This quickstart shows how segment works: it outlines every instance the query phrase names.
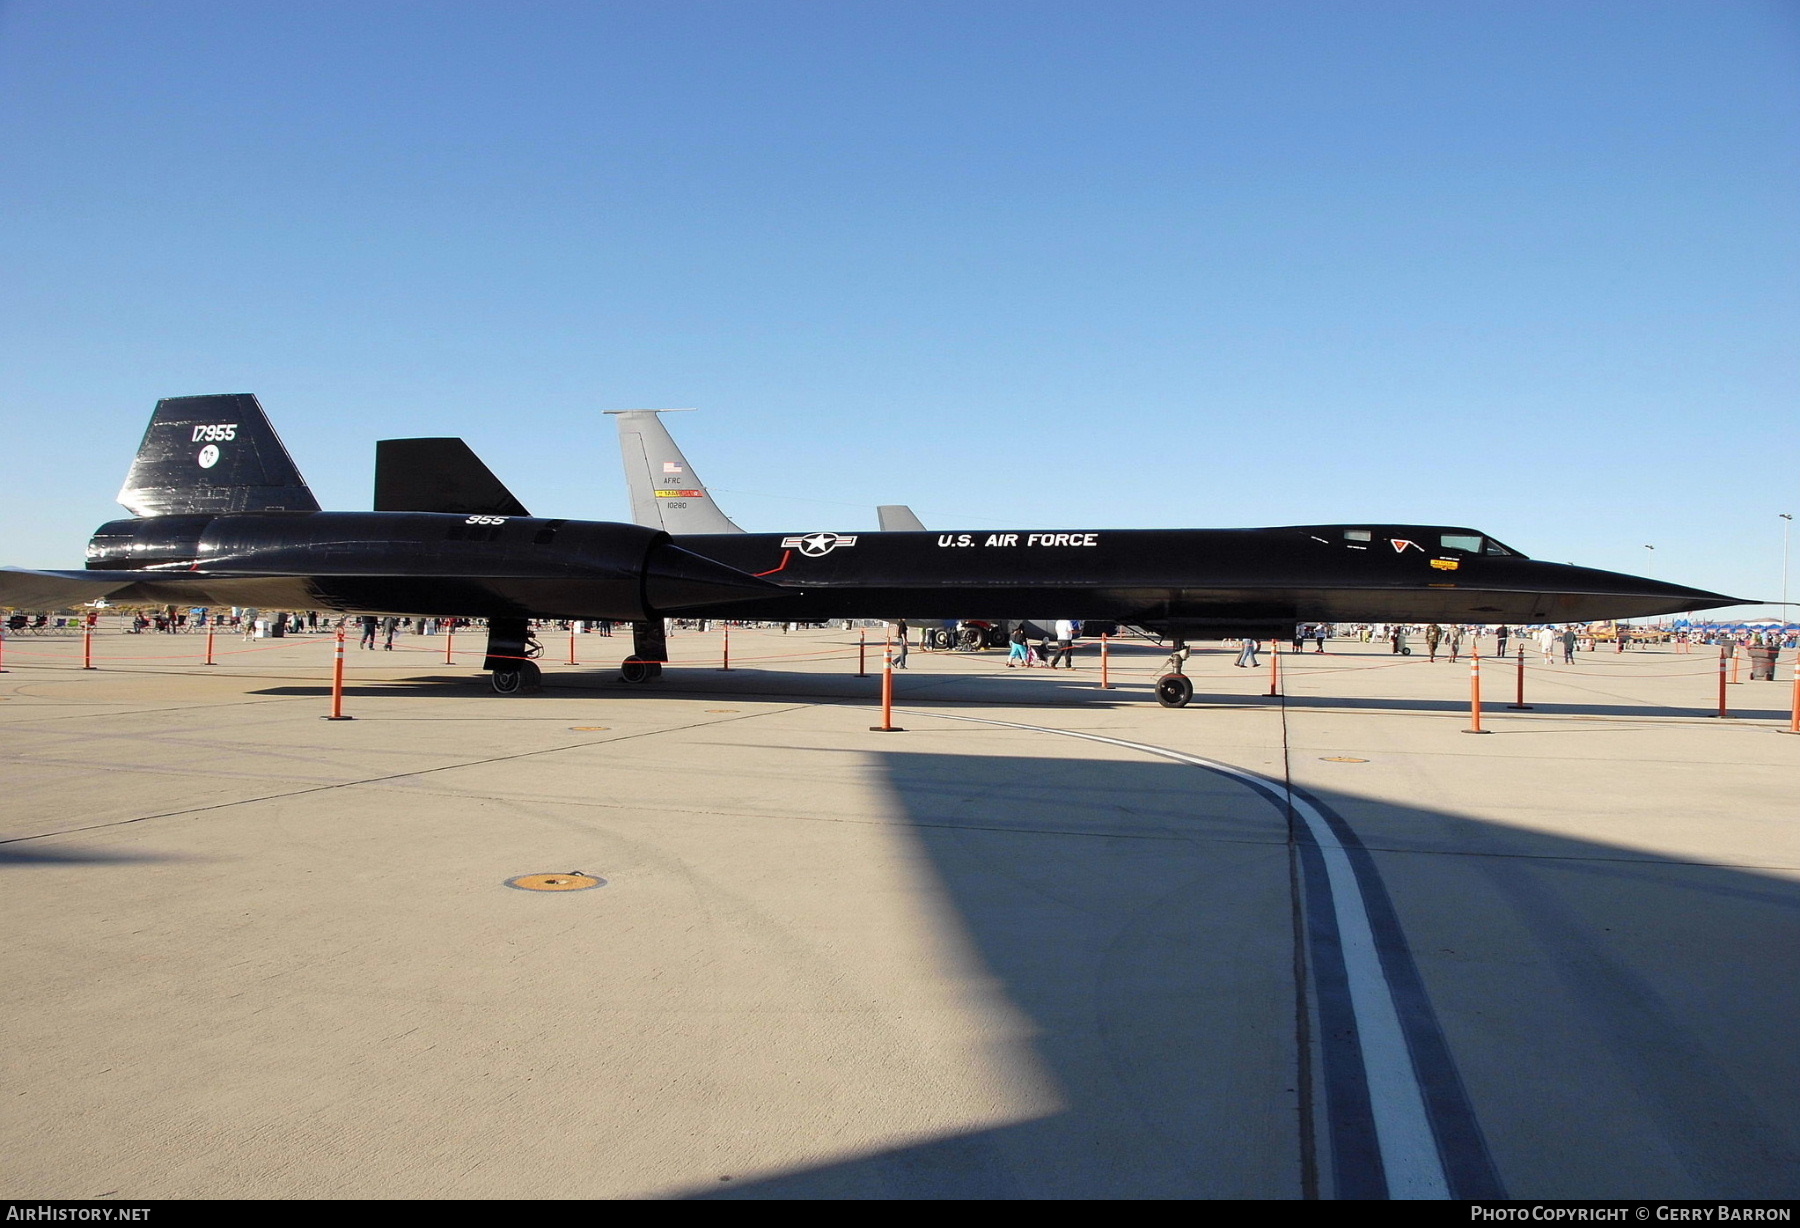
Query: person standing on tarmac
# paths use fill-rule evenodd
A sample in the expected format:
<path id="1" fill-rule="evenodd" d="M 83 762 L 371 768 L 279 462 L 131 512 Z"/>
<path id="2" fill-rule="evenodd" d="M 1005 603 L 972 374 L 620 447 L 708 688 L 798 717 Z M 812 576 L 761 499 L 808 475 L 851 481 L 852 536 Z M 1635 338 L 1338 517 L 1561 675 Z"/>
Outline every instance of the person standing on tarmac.
<path id="1" fill-rule="evenodd" d="M 1235 663 L 1238 667 L 1251 668 L 1256 668 L 1258 664 L 1256 655 L 1258 650 L 1259 642 L 1255 637 L 1246 637 L 1242 642 L 1242 646 L 1239 657 Z"/>
<path id="2" fill-rule="evenodd" d="M 1502 657 L 1506 655 L 1509 635 L 1509 628 L 1505 625 L 1500 625 L 1497 629 L 1497 640 L 1498 644 L 1497 655 Z"/>
<path id="3" fill-rule="evenodd" d="M 1009 635 L 1010 649 L 1006 667 L 1030 667 L 1030 655 L 1024 623 L 1019 623 Z"/>
<path id="4" fill-rule="evenodd" d="M 1056 652 L 1050 662 L 1050 667 L 1054 669 L 1060 661 L 1068 669 L 1073 669 L 1072 658 L 1073 641 L 1078 631 L 1078 624 L 1069 619 L 1061 619 L 1056 621 Z"/>
<path id="5" fill-rule="evenodd" d="M 360 618 L 361 632 L 359 648 L 374 650 L 378 624 L 377 617 L 370 615 L 365 615 Z"/>
<path id="6" fill-rule="evenodd" d="M 1458 659 L 1461 650 L 1464 628 L 1461 624 L 1454 624 L 1449 630 L 1448 647 L 1449 661 L 1454 664 Z"/>
<path id="7" fill-rule="evenodd" d="M 1442 629 L 1439 624 L 1433 622 L 1428 625 L 1425 634 L 1429 661 L 1435 663 L 1437 652 L 1442 639 Z"/>
<path id="8" fill-rule="evenodd" d="M 899 620 L 894 625 L 896 642 L 894 654 L 892 660 L 893 668 L 905 669 L 908 650 L 908 624 L 903 620 Z"/>

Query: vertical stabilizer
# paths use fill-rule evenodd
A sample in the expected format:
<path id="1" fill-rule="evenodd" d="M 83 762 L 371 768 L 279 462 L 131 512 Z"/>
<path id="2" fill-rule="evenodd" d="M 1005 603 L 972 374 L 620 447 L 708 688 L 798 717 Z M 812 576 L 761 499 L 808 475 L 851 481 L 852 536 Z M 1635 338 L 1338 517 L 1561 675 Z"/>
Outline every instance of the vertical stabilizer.
<path id="1" fill-rule="evenodd" d="M 160 399 L 118 500 L 137 517 L 280 510 L 313 511 L 321 510 L 254 394 L 221 394 Z"/>
<path id="2" fill-rule="evenodd" d="M 528 511 L 461 438 L 415 438 L 378 441 L 375 477 L 374 510 L 530 516 Z"/>
<path id="3" fill-rule="evenodd" d="M 720 511 L 659 418 L 659 414 L 676 410 L 605 411 L 617 418 L 622 457 L 630 495 L 633 521 L 639 525 L 663 530 L 673 535 L 732 533 L 744 532 Z"/>

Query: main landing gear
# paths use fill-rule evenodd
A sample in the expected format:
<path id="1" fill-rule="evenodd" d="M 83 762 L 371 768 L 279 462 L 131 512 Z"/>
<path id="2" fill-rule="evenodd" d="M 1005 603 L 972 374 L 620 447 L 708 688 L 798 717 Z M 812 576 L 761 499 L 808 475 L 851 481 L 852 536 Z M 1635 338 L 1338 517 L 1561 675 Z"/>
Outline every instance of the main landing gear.
<path id="1" fill-rule="evenodd" d="M 1161 706 L 1173 708 L 1185 707 L 1191 700 L 1193 693 L 1192 681 L 1182 672 L 1184 664 L 1190 654 L 1190 650 L 1183 639 L 1177 638 L 1172 641 L 1172 650 L 1166 668 L 1170 671 L 1158 679 L 1155 688 L 1156 698 Z"/>
<path id="2" fill-rule="evenodd" d="M 495 693 L 505 696 L 517 695 L 537 691 L 541 683 L 541 669 L 530 659 L 541 655 L 543 648 L 533 635 L 526 619 L 490 619 L 488 641 L 483 668 L 490 671 L 490 681 Z"/>
<path id="3" fill-rule="evenodd" d="M 532 661 L 515 662 L 510 668 L 494 670 L 491 674 L 491 685 L 497 694 L 506 696 L 522 694 L 538 690 L 541 685 L 541 669 Z"/>
<path id="4" fill-rule="evenodd" d="M 664 622 L 659 619 L 652 622 L 633 622 L 633 653 L 621 664 L 621 680 L 627 683 L 644 683 L 660 677 L 668 655 Z"/>
<path id="5" fill-rule="evenodd" d="M 1008 643 L 1006 626 L 980 622 L 966 622 L 956 627 L 928 627 L 921 630 L 920 645 L 924 648 L 946 651 L 976 652 L 984 648 L 1006 647 Z"/>

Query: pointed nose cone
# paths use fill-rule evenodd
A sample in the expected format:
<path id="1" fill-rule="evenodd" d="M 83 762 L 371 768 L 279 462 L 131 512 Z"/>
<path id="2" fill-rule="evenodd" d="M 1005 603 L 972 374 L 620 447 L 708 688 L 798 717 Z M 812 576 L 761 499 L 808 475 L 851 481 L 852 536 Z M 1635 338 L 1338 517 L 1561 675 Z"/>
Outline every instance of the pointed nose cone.
<path id="1" fill-rule="evenodd" d="M 1583 621 L 1653 617 L 1750 603 L 1745 599 L 1626 574 L 1577 567 L 1565 569 L 1565 578 L 1552 578 L 1555 587 L 1561 587 L 1549 617 L 1553 621 Z"/>
<path id="2" fill-rule="evenodd" d="M 672 544 L 664 543 L 653 548 L 648 557 L 645 573 L 645 600 L 650 609 L 665 613 L 769 597 L 791 591 L 780 585 L 750 575 Z"/>

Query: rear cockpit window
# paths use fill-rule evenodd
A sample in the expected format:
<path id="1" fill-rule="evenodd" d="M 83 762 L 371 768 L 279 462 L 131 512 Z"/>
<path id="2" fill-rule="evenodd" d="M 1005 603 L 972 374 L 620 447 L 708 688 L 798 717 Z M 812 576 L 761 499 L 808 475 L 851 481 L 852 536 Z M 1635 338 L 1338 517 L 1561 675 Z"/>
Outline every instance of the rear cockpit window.
<path id="1" fill-rule="evenodd" d="M 1349 529 L 1344 532 L 1345 541 L 1364 543 L 1372 542 L 1372 531 L 1365 529 Z"/>
<path id="2" fill-rule="evenodd" d="M 1475 553 L 1481 553 L 1483 549 L 1483 538 L 1478 535 L 1452 534 L 1443 534 L 1440 538 L 1440 545 L 1442 549 Z"/>

